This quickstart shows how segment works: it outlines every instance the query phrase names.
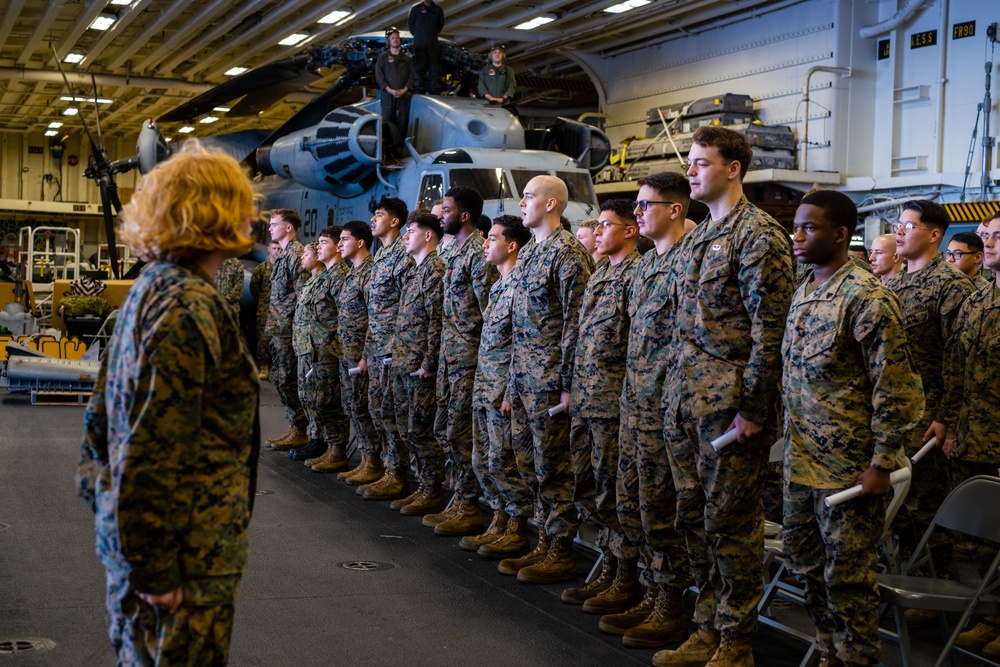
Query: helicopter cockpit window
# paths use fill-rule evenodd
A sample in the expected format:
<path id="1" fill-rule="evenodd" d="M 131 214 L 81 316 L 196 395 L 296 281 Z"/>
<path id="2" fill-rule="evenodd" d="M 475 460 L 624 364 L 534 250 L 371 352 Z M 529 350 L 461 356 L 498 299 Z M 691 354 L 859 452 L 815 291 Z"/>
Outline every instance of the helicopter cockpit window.
<path id="1" fill-rule="evenodd" d="M 494 169 L 450 169 L 450 187 L 464 186 L 472 188 L 482 194 L 485 199 L 503 199 L 512 197 L 507 179 L 504 174 L 504 170 L 500 168 Z"/>
<path id="2" fill-rule="evenodd" d="M 432 208 L 433 202 L 443 198 L 444 191 L 443 186 L 443 176 L 440 174 L 428 174 L 423 177 L 417 206 L 428 210 Z"/>
<path id="3" fill-rule="evenodd" d="M 556 176 L 563 180 L 567 185 L 569 193 L 570 201 L 578 202 L 586 204 L 596 204 L 596 197 L 594 192 L 590 175 L 584 172 L 557 172 Z"/>
<path id="4" fill-rule="evenodd" d="M 549 175 L 549 172 L 545 171 L 518 169 L 512 169 L 511 172 L 513 177 L 517 195 L 519 199 L 523 194 L 524 186 L 533 178 L 540 175 Z"/>

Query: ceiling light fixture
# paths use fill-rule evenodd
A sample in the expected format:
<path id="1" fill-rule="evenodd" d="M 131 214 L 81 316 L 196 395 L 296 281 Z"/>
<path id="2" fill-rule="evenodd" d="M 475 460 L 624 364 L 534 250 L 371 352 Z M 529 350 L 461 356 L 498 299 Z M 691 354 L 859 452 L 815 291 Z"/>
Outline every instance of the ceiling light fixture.
<path id="1" fill-rule="evenodd" d="M 230 107 L 220 106 L 213 108 L 213 111 L 216 111 L 224 113 L 231 111 Z"/>
<path id="2" fill-rule="evenodd" d="M 64 59 L 64 62 L 71 64 L 76 64 L 80 63 L 85 59 L 85 55 L 73 53 L 68 53 Z"/>
<path id="3" fill-rule="evenodd" d="M 651 0 L 625 0 L 627 1 L 605 8 L 603 11 L 607 13 L 617 14 L 626 12 L 636 8 L 650 4 Z"/>
<path id="4" fill-rule="evenodd" d="M 278 42 L 279 45 L 286 46 L 294 46 L 298 44 L 309 37 L 309 35 L 305 33 L 293 33 L 285 38 Z"/>
<path id="5" fill-rule="evenodd" d="M 111 0 L 110 4 L 118 6 L 126 6 L 131 5 L 133 0 Z"/>
<path id="6" fill-rule="evenodd" d="M 92 103 L 105 104 L 109 104 L 113 103 L 113 100 L 108 98 L 92 98 L 94 97 L 87 98 L 63 96 L 59 99 L 68 102 L 78 102 Z"/>
<path id="7" fill-rule="evenodd" d="M 352 10 L 336 10 L 316 21 L 321 24 L 334 24 L 348 17 L 352 14 Z"/>
<path id="8" fill-rule="evenodd" d="M 240 67 L 236 66 L 238 67 L 233 67 L 228 70 L 224 73 L 227 76 L 237 76 L 247 71 L 247 67 Z"/>
<path id="9" fill-rule="evenodd" d="M 519 30 L 532 30 L 536 28 L 552 22 L 556 20 L 556 17 L 551 15 L 542 15 L 521 24 L 514 26 L 514 29 Z"/>
<path id="10" fill-rule="evenodd" d="M 195 128 L 191 126 L 182 126 L 178 131 L 179 133 L 183 133 L 185 134 L 193 132 Z"/>
<path id="11" fill-rule="evenodd" d="M 88 28 L 100 31 L 106 31 L 112 26 L 117 19 L 115 15 L 107 13 L 100 13 L 91 24 Z"/>
<path id="12" fill-rule="evenodd" d="M 218 117 L 214 116 L 207 116 L 199 120 L 199 123 L 206 124 L 213 123 L 219 120 Z"/>
<path id="13" fill-rule="evenodd" d="M 173 139 L 170 137 L 164 137 L 164 141 L 168 143 L 172 141 Z"/>
<path id="14" fill-rule="evenodd" d="M 47 130 L 44 134 L 44 136 L 48 137 L 52 137 L 56 136 L 60 133 L 59 132 L 55 130 Z"/>
<path id="15" fill-rule="evenodd" d="M 57 129 L 63 126 L 63 123 L 58 121 L 53 121 L 48 124 L 48 128 L 55 129 Z"/>
<path id="16" fill-rule="evenodd" d="M 78 110 L 76 108 L 70 107 L 72 108 L 68 108 L 63 111 L 63 115 L 70 116 L 74 116 L 78 114 Z"/>

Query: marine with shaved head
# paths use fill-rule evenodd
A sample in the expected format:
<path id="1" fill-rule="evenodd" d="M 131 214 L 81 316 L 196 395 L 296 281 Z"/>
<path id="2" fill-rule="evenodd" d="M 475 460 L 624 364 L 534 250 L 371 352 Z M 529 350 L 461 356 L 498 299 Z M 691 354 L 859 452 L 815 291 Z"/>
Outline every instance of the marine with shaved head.
<path id="1" fill-rule="evenodd" d="M 539 531 L 538 547 L 523 557 L 502 560 L 498 569 L 502 574 L 515 575 L 524 583 L 546 583 L 577 578 L 573 541 L 580 521 L 573 503 L 574 479 L 569 433 L 569 407 L 580 305 L 591 270 L 591 260 L 582 244 L 559 221 L 568 203 L 568 187 L 559 179 L 545 174 L 531 179 L 524 187 L 520 203 L 524 226 L 531 230 L 533 238 L 521 250 L 512 275 L 513 340 L 509 387 L 513 443 L 519 471 L 534 495 L 535 516 Z M 549 408 L 560 408 L 550 417 Z"/>

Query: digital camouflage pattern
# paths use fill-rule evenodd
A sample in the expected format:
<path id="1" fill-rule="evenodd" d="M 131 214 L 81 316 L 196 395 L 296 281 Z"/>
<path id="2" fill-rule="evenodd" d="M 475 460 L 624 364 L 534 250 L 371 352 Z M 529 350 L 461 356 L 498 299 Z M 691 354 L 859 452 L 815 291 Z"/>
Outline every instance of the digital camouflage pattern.
<path id="1" fill-rule="evenodd" d="M 560 392 L 571 392 L 580 307 L 593 262 L 585 249 L 569 231 L 559 227 L 539 243 L 533 238 L 519 252 L 518 261 L 512 272 L 512 349 L 509 386 L 512 408 L 512 440 L 519 471 L 534 495 L 537 524 L 551 537 L 572 538 L 576 533 L 579 521 L 573 502 L 574 474 L 569 438 L 569 416 L 563 413 L 550 418 L 546 411 L 561 400 Z"/>
<path id="2" fill-rule="evenodd" d="M 436 407 L 435 379 L 441 344 L 441 325 L 444 265 L 436 251 L 431 251 L 419 265 L 412 265 L 400 296 L 392 355 L 393 385 L 397 430 L 405 435 L 407 450 L 417 459 L 419 482 L 425 486 L 441 483 L 444 472 L 444 454 L 434 435 L 433 427 Z M 420 370 L 433 374 L 427 378 L 411 377 L 410 373 Z"/>
<path id="3" fill-rule="evenodd" d="M 367 374 L 350 375 L 349 370 L 358 366 L 363 354 L 368 325 L 368 293 L 373 260 L 370 255 L 351 267 L 338 296 L 338 334 L 341 341 L 343 355 L 340 366 L 341 396 L 345 412 L 349 417 L 358 446 L 374 460 L 378 460 L 381 449 L 381 441 L 370 411 L 368 402 L 369 378 Z"/>
<path id="4" fill-rule="evenodd" d="M 239 259 L 229 258 L 220 267 L 214 278 L 217 288 L 238 318 L 240 310 L 240 299 L 243 293 L 244 281 L 244 268 Z"/>
<path id="5" fill-rule="evenodd" d="M 500 407 L 506 393 L 509 379 L 512 341 L 513 334 L 512 327 L 513 279 L 509 276 L 496 281 L 491 288 L 487 307 L 483 313 L 484 323 L 478 353 L 478 362 L 474 384 L 473 403 L 475 408 L 490 407 Z"/>
<path id="6" fill-rule="evenodd" d="M 790 308 L 783 339 L 784 477 L 791 482 L 819 489 L 843 489 L 853 485 L 858 476 L 870 467 L 891 471 L 904 466 L 904 446 L 916 428 L 923 411 L 923 393 L 903 329 L 899 300 L 870 273 L 847 263 L 822 285 L 812 285 L 811 278 L 797 289 Z"/>
<path id="7" fill-rule="evenodd" d="M 247 534 L 254 498 L 259 441 L 258 416 L 259 388 L 254 364 L 231 311 L 207 274 L 195 267 L 153 261 L 139 277 L 121 307 L 117 325 L 84 418 L 85 431 L 77 477 L 77 490 L 95 512 L 96 552 L 112 581 L 126 582 L 133 591 L 160 595 L 184 586 L 183 609 L 224 604 L 219 582 L 237 580 L 247 567 Z M 131 616 L 108 619 L 112 636 L 133 633 Z M 115 609 L 121 587 L 108 586 L 108 607 Z"/>
<path id="8" fill-rule="evenodd" d="M 251 275 L 250 286 L 251 295 L 256 304 L 256 314 L 255 327 L 257 343 L 257 353 L 256 358 L 259 368 L 269 368 L 271 364 L 269 336 L 264 334 L 268 316 L 271 287 L 271 272 L 274 264 L 268 260 L 259 264 L 254 269 Z"/>
<path id="9" fill-rule="evenodd" d="M 265 335 L 291 337 L 296 300 L 309 275 L 301 268 L 301 258 L 304 248 L 298 239 L 292 238 L 280 252 L 271 270 L 271 288 L 269 298 L 268 320 L 265 329 Z"/>
<path id="10" fill-rule="evenodd" d="M 761 596 L 763 520 L 761 495 L 769 449 L 777 435 L 781 341 L 794 283 L 789 236 L 776 221 L 743 198 L 721 220 L 706 219 L 681 241 L 675 266 L 675 335 L 672 347 L 672 381 L 666 384 L 664 433 L 677 495 L 677 528 L 685 540 L 692 571 L 700 591 L 694 610 L 697 624 L 712 626 L 729 636 L 752 634 L 756 628 L 756 606 Z M 717 454 L 709 443 L 727 430 L 738 412 L 745 419 L 764 427 L 763 432 L 748 444 L 733 443 Z"/>
<path id="11" fill-rule="evenodd" d="M 473 465 L 474 450 L 485 451 L 485 444 L 476 442 L 473 424 L 473 391 L 480 339 L 483 329 L 483 313 L 487 307 L 491 288 L 499 276 L 495 267 L 486 263 L 483 250 L 484 238 L 475 229 L 460 246 L 457 240 L 439 249 L 444 266 L 444 291 L 441 352 L 437 375 L 437 409 L 434 432 L 452 466 L 455 494 L 474 501 L 482 492 Z"/>

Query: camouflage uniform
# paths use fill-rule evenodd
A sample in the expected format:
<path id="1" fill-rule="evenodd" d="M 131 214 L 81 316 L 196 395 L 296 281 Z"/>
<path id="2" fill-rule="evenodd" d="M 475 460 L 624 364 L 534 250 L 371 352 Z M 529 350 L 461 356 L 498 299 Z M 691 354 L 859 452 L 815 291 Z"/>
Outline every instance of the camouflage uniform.
<path id="1" fill-rule="evenodd" d="M 349 416 L 358 447 L 374 461 L 378 461 L 381 451 L 379 435 L 371 414 L 368 401 L 369 379 L 367 374 L 349 375 L 349 369 L 357 367 L 362 358 L 368 325 L 368 304 L 369 282 L 373 261 L 370 256 L 351 267 L 338 296 L 338 333 L 342 347 L 340 371 L 341 394 L 344 412 Z"/>
<path id="2" fill-rule="evenodd" d="M 598 527 L 595 545 L 603 551 L 610 551 L 617 558 L 636 558 L 635 543 L 627 544 L 616 511 L 616 486 L 619 457 L 619 402 L 625 368 L 630 319 L 628 299 L 639 254 L 634 251 L 613 267 L 608 259 L 602 259 L 587 283 L 579 313 L 579 335 L 574 364 L 570 441 L 574 465 L 575 487 L 574 501 L 583 519 Z"/>
<path id="3" fill-rule="evenodd" d="M 244 268 L 239 259 L 229 258 L 221 265 L 214 278 L 214 283 L 224 299 L 230 305 L 239 322 L 240 308 L 240 300 L 243 292 L 244 282 Z"/>
<path id="4" fill-rule="evenodd" d="M 569 436 L 570 418 L 564 413 L 550 417 L 546 411 L 561 400 L 560 392 L 571 391 L 573 366 L 577 341 L 579 310 L 592 261 L 584 248 L 571 233 L 559 227 L 540 243 L 533 239 L 521 249 L 513 272 L 512 323 L 513 331 L 509 389 L 512 407 L 512 438 L 519 471 L 534 495 L 536 521 L 552 538 L 574 538 L 580 521 L 572 501 L 574 482 Z"/>
<path id="5" fill-rule="evenodd" d="M 294 315 L 293 332 L 293 346 L 298 362 L 298 389 L 300 400 L 308 419 L 308 438 L 328 444 L 346 447 L 349 436 L 349 421 L 342 404 L 340 377 L 341 342 L 338 333 L 338 298 L 349 270 L 347 262 L 341 261 L 310 277 L 298 298 Z"/>
<path id="6" fill-rule="evenodd" d="M 686 236 L 678 250 L 674 289 L 677 298 L 671 372 L 677 377 L 666 386 L 665 436 L 677 497 L 677 526 L 685 541 L 699 593 L 695 609 L 695 621 L 734 638 L 755 632 L 762 577 L 763 512 L 761 494 L 769 450 L 777 435 L 781 339 L 793 288 L 790 241 L 785 229 L 743 197 L 726 216 L 716 221 L 707 219 Z M 733 443 L 717 454 L 709 443 L 726 430 L 738 413 L 746 420 L 763 426 L 763 432 L 747 444 Z"/>
<path id="7" fill-rule="evenodd" d="M 953 343 L 954 323 L 962 303 L 974 290 L 974 282 L 938 255 L 915 273 L 901 272 L 885 284 L 898 296 L 902 307 L 906 337 L 922 381 L 925 395 L 925 412 L 921 422 L 922 428 L 913 432 L 906 448 L 906 456 L 912 456 L 922 445 L 922 436 L 933 420 L 948 425 L 958 420 L 958 414 L 943 412 L 943 400 L 948 391 L 959 391 L 962 376 L 942 373 L 945 356 Z M 909 556 L 950 490 L 948 460 L 941 449 L 935 448 L 914 466 L 910 492 L 896 521 L 900 533 L 904 558 Z M 937 531 L 931 547 L 938 572 L 947 576 L 955 576 L 955 566 L 951 553 L 951 540 L 941 531 Z"/>
<path id="8" fill-rule="evenodd" d="M 829 509 L 823 502 L 829 495 L 854 485 L 858 476 L 872 466 L 889 472 L 905 466 L 904 447 L 922 414 L 923 394 L 903 330 L 901 308 L 896 298 L 871 273 L 847 263 L 822 285 L 811 285 L 812 271 L 796 292 L 788 316 L 783 342 L 784 480 L 783 551 L 792 572 L 804 583 L 807 608 L 823 643 L 822 652 L 835 651 L 838 658 L 848 665 L 873 665 L 879 662 L 878 616 L 879 596 L 875 571 L 878 543 L 883 531 L 887 499 L 854 500 Z"/>
<path id="9" fill-rule="evenodd" d="M 420 264 L 411 267 L 400 295 L 392 352 L 393 390 L 398 432 L 405 434 L 407 449 L 417 463 L 419 485 L 432 486 L 442 483 L 444 471 L 444 454 L 434 435 L 433 429 L 435 413 L 435 378 L 441 344 L 441 320 L 444 265 L 435 251 L 431 251 Z M 433 376 L 425 378 L 409 376 L 421 368 Z"/>
<path id="10" fill-rule="evenodd" d="M 273 265 L 269 260 L 258 265 L 252 273 L 250 283 L 250 291 L 253 298 L 256 302 L 256 314 L 255 327 L 257 343 L 256 360 L 259 368 L 270 368 L 271 364 L 270 345 L 270 337 L 264 333 L 268 315 L 271 289 L 271 273 Z"/>
<path id="11" fill-rule="evenodd" d="M 663 586 L 679 589 L 689 587 L 691 579 L 683 540 L 675 528 L 676 495 L 663 436 L 664 421 L 661 400 L 668 373 L 669 345 L 673 328 L 672 269 L 680 244 L 679 240 L 660 256 L 653 250 L 644 254 L 637 262 L 628 298 L 628 314 L 631 322 L 620 402 L 619 457 L 617 479 L 617 514 L 626 540 L 637 547 L 646 567 L 642 573 L 643 584 L 649 587 L 655 578 Z"/>
<path id="12" fill-rule="evenodd" d="M 206 273 L 195 267 L 153 261 L 128 293 L 85 416 L 85 431 L 77 477 L 77 490 L 95 512 L 96 552 L 107 571 L 107 618 L 109 634 L 121 664 L 224 664 L 227 657 L 235 599 L 241 575 L 247 567 L 247 532 L 254 499 L 259 441 L 258 413 L 259 389 L 254 363 L 231 311 Z M 161 595 L 183 587 L 183 602 L 174 616 L 153 608 L 138 598 L 138 593 Z"/>
<path id="13" fill-rule="evenodd" d="M 473 395 L 473 407 L 475 414 L 473 425 L 475 442 L 487 444 L 486 461 L 478 448 L 473 451 L 473 465 L 494 510 L 502 509 L 511 517 L 532 515 L 533 509 L 532 494 L 519 474 L 511 438 L 511 420 L 499 412 L 506 395 L 509 377 L 512 335 L 512 314 L 513 280 L 509 277 L 497 280 L 490 289 L 488 305 L 483 312 L 483 325 L 479 348 Z"/>
<path id="14" fill-rule="evenodd" d="M 399 440 L 393 396 L 391 368 L 383 363 L 383 359 L 391 359 L 399 300 L 408 273 L 414 262 L 406 252 L 401 235 L 397 235 L 388 246 L 380 247 L 374 256 L 369 281 L 368 308 L 368 327 L 363 354 L 368 363 L 369 383 L 369 408 L 379 433 L 385 466 L 390 473 L 404 472 L 408 466 L 404 446 Z"/>
<path id="15" fill-rule="evenodd" d="M 488 468 L 481 465 L 473 471 L 473 458 L 486 463 L 488 443 L 474 436 L 478 433 L 473 427 L 472 395 L 476 371 L 477 353 L 483 326 L 483 312 L 487 306 L 491 287 L 498 278 L 497 268 L 485 262 L 482 236 L 474 230 L 460 247 L 457 241 L 442 248 L 440 257 L 444 264 L 444 296 L 441 349 L 437 375 L 437 412 L 434 431 L 440 445 L 451 463 L 455 481 L 454 490 L 457 496 L 475 501 L 481 493 L 480 483 L 485 487 L 487 500 L 491 502 L 496 495 L 496 487 L 488 478 Z"/>
<path id="16" fill-rule="evenodd" d="M 271 273 L 271 290 L 267 323 L 264 333 L 271 337 L 271 350 L 272 364 L 270 379 L 277 391 L 282 404 L 285 408 L 286 418 L 292 426 L 304 432 L 308 424 L 298 396 L 297 379 L 297 360 L 292 344 L 292 330 L 296 301 L 307 276 L 301 267 L 302 243 L 293 238 L 279 254 Z"/>

